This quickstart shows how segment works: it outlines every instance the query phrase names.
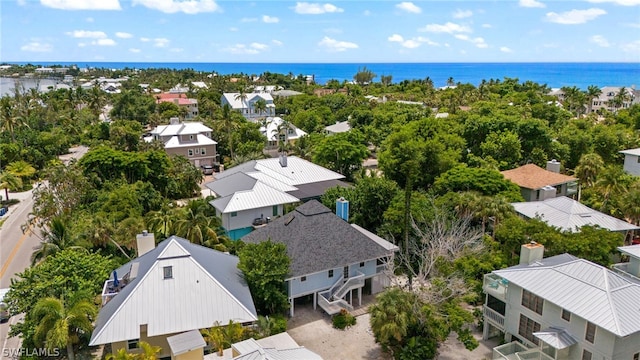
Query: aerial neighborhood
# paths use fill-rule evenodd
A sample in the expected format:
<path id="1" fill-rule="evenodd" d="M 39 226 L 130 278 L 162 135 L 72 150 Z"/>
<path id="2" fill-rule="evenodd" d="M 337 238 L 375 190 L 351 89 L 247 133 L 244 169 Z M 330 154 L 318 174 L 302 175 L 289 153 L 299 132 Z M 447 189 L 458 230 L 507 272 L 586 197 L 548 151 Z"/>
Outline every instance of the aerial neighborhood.
<path id="1" fill-rule="evenodd" d="M 517 78 L 489 79 L 477 85 L 450 80 L 437 86 L 428 78 L 394 83 L 392 78 L 361 67 L 351 81 L 316 84 L 312 75 L 263 73 L 226 75 L 191 70 L 90 68 L 6 64 L 0 67 L 0 77 L 13 79 L 14 89 L 0 98 L 0 246 L 0 330 L 1 358 L 122 359 L 302 359 L 441 359 L 640 360 L 640 91 L 630 87 L 553 88 Z"/>

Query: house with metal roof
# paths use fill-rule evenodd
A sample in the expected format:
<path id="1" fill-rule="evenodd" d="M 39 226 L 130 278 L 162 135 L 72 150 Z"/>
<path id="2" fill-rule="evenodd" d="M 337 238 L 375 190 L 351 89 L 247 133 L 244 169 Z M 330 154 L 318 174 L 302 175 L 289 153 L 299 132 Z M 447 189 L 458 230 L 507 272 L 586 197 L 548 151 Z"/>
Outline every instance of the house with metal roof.
<path id="1" fill-rule="evenodd" d="M 268 93 L 261 92 L 259 93 L 246 93 L 242 95 L 239 93 L 223 93 L 221 100 L 221 106 L 228 104 L 232 110 L 240 112 L 247 120 L 256 120 L 260 118 L 275 116 L 275 106 L 272 95 Z M 263 100 L 267 106 L 265 110 L 256 110 L 256 104 L 259 100 Z"/>
<path id="2" fill-rule="evenodd" d="M 170 155 L 180 155 L 186 158 L 197 167 L 208 165 L 212 166 L 216 163 L 217 153 L 217 142 L 211 138 L 212 129 L 204 125 L 200 122 L 180 122 L 178 118 L 171 118 L 169 125 L 160 125 L 151 131 L 149 136 L 143 139 L 148 142 L 157 141 L 163 142 L 166 153 Z"/>
<path id="3" fill-rule="evenodd" d="M 285 121 L 279 117 L 267 117 L 264 122 L 264 124 L 260 127 L 260 131 L 265 137 L 267 142 L 266 147 L 268 149 L 276 149 L 281 142 L 292 144 L 301 137 L 308 134 L 306 132 L 298 128 L 293 124 Z"/>
<path id="4" fill-rule="evenodd" d="M 348 121 L 344 121 L 342 122 L 337 122 L 334 124 L 325 127 L 324 130 L 326 134 L 330 135 L 334 135 L 334 134 L 347 132 L 351 130 L 351 127 Z"/>
<path id="5" fill-rule="evenodd" d="M 537 218 L 543 221 L 549 225 L 562 231 L 571 232 L 579 232 L 581 227 L 586 226 L 597 226 L 615 232 L 627 233 L 627 232 L 640 229 L 640 227 L 592 209 L 571 198 L 564 196 L 552 198 L 541 201 L 511 203 L 517 213 L 526 218 Z"/>
<path id="6" fill-rule="evenodd" d="M 501 172 L 505 178 L 520 186 L 522 197 L 527 201 L 538 201 L 560 196 L 573 196 L 577 194 L 578 183 L 576 178 L 566 175 L 560 174 L 560 161 L 552 160 L 547 163 L 547 169 L 544 169 L 534 164 L 527 164 L 514 169 L 507 170 Z"/>
<path id="7" fill-rule="evenodd" d="M 162 348 L 159 358 L 178 355 L 171 351 L 188 352 L 202 342 L 195 336 L 173 337 L 178 334 L 210 327 L 215 323 L 227 324 L 230 320 L 239 323 L 251 323 L 257 320 L 257 314 L 249 289 L 237 267 L 238 261 L 237 257 L 194 244 L 182 238 L 172 236 L 113 272 L 113 277 L 104 282 L 103 301 L 89 345 L 111 344 L 111 349 L 115 354 L 120 348 L 135 353 L 141 340 Z M 154 237 L 140 236 L 138 241 Z M 141 245 L 140 249 L 149 248 Z"/>
<path id="8" fill-rule="evenodd" d="M 603 266 L 566 254 L 543 258 L 544 246 L 533 242 L 522 246 L 519 265 L 495 271 L 485 275 L 483 284 L 486 300 L 483 307 L 484 323 L 483 339 L 503 335 L 507 343 L 493 348 L 493 359 L 609 359 L 613 360 L 634 359 L 640 357 L 640 308 L 637 303 L 640 298 L 640 284 Z"/>
<path id="9" fill-rule="evenodd" d="M 632 175 L 636 176 L 640 176 L 640 148 L 633 149 L 628 149 L 619 152 L 625 155 L 623 166 L 624 171 Z"/>
<path id="10" fill-rule="evenodd" d="M 238 239 L 271 220 L 283 215 L 285 205 L 320 197 L 328 188 L 348 185 L 340 180 L 345 176 L 298 157 L 282 155 L 278 158 L 273 158 L 250 161 L 216 174 L 213 181 L 205 184 L 216 198 L 209 203 L 216 209 L 216 214 L 222 220 L 222 225 L 231 239 Z"/>
<path id="11" fill-rule="evenodd" d="M 353 301 L 355 295 L 360 303 L 363 293 L 377 293 L 383 290 L 389 283 L 388 266 L 399 247 L 354 224 L 348 224 L 348 202 L 340 198 L 336 204 L 340 217 L 316 200 L 311 200 L 299 206 L 294 210 L 243 237 L 242 241 L 249 243 L 257 243 L 269 240 L 285 244 L 290 261 L 290 271 L 286 281 L 290 306 L 290 315 L 294 316 L 295 300 L 304 297 L 312 297 L 314 306 L 318 305 L 330 315 L 338 313 L 342 309 L 353 310 Z"/>
<path id="12" fill-rule="evenodd" d="M 612 265 L 612 270 L 622 275 L 628 277 L 632 281 L 636 282 L 640 284 L 640 244 L 635 243 L 632 245 L 618 247 L 618 249 L 621 253 L 628 261 L 623 262 Z"/>

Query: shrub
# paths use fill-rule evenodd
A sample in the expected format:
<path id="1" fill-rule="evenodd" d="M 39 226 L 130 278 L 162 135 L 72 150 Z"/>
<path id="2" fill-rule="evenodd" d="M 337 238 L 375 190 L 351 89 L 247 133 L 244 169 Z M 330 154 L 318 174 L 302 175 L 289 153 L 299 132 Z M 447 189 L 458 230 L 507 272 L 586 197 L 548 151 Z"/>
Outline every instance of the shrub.
<path id="1" fill-rule="evenodd" d="M 342 309 L 339 314 L 335 315 L 334 315 L 332 319 L 333 327 L 337 329 L 343 330 L 348 327 L 356 324 L 356 318 L 352 315 L 346 310 Z"/>
<path id="2" fill-rule="evenodd" d="M 21 201 L 18 199 L 12 198 L 8 200 L 1 200 L 0 203 L 1 206 L 9 206 L 14 205 L 19 203 Z"/>

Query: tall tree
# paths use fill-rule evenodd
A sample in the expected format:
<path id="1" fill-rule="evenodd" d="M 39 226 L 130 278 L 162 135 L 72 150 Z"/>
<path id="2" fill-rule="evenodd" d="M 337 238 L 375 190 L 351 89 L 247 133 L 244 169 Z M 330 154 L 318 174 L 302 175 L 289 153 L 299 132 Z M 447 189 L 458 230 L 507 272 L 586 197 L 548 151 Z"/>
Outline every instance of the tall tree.
<path id="1" fill-rule="evenodd" d="M 67 355 L 70 360 L 75 360 L 74 344 L 79 343 L 79 337 L 88 335 L 93 329 L 93 322 L 96 318 L 97 312 L 96 306 L 90 301 L 83 299 L 72 301 L 51 297 L 40 299 L 33 309 L 33 315 L 40 320 L 35 332 L 35 338 L 36 342 L 51 350 L 58 348 L 66 347 L 67 351 Z"/>
<path id="2" fill-rule="evenodd" d="M 14 174 L 7 171 L 2 171 L 0 174 L 0 189 L 5 189 L 5 196 L 6 200 L 9 200 L 9 189 L 16 190 L 22 188 L 22 181 L 19 177 Z"/>
<path id="3" fill-rule="evenodd" d="M 594 85 L 590 85 L 587 89 L 586 94 L 588 101 L 588 111 L 589 115 L 592 111 L 592 108 L 594 100 L 595 99 L 599 97 L 602 93 L 602 91 L 598 86 Z"/>

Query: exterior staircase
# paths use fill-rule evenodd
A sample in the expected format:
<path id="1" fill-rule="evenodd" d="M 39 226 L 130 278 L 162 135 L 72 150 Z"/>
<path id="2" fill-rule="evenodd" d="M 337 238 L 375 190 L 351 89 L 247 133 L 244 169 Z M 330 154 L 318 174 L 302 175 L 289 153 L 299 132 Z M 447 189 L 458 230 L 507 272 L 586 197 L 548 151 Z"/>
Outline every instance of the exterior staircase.
<path id="1" fill-rule="evenodd" d="M 318 293 L 317 303 L 328 315 L 333 315 L 338 313 L 344 309 L 351 312 L 355 309 L 343 298 L 352 290 L 364 287 L 365 280 L 364 275 L 358 271 L 358 275 L 349 278 L 345 281 L 344 277 L 339 278 L 328 290 Z"/>

